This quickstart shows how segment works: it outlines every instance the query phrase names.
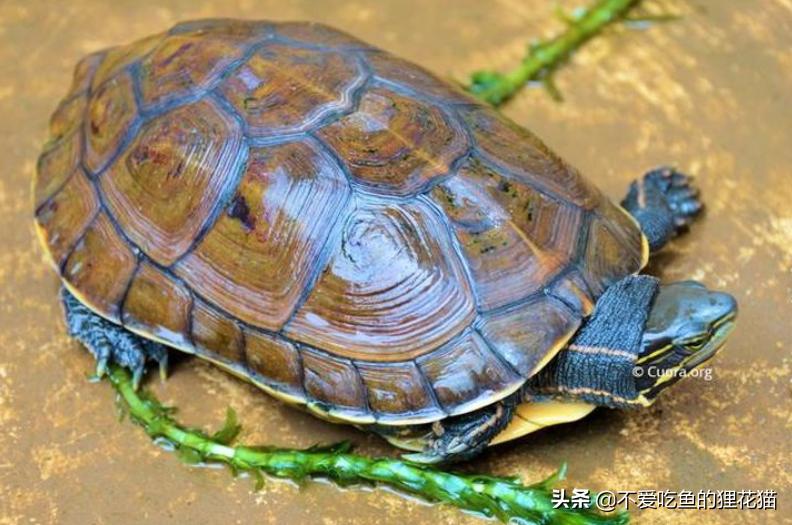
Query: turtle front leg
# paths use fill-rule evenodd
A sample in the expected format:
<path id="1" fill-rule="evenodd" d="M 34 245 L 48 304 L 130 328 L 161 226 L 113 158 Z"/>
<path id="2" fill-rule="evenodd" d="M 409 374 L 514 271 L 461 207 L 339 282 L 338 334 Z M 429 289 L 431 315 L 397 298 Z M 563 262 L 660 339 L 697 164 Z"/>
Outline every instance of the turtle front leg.
<path id="1" fill-rule="evenodd" d="M 703 207 L 698 197 L 698 189 L 693 186 L 691 178 L 670 168 L 664 167 L 649 172 L 640 179 L 632 183 L 627 195 L 620 204 L 632 214 L 639 223 L 648 240 L 651 251 L 658 251 L 675 236 L 686 229 Z"/>
<path id="2" fill-rule="evenodd" d="M 148 361 L 158 362 L 162 377 L 166 374 L 168 353 L 164 345 L 139 337 L 120 326 L 105 319 L 91 311 L 64 288 L 61 293 L 65 311 L 66 322 L 70 335 L 80 341 L 94 356 L 97 362 L 96 372 L 99 377 L 103 376 L 109 363 L 115 363 L 132 370 L 135 389 L 137 388 L 145 370 L 145 366 Z"/>
<path id="3" fill-rule="evenodd" d="M 422 451 L 412 454 L 404 454 L 404 458 L 414 462 L 431 464 L 463 461 L 473 458 L 482 452 L 493 438 L 506 428 L 511 420 L 516 406 L 519 402 L 519 392 L 500 401 L 467 414 L 451 417 L 433 424 L 429 433 L 423 437 L 424 447 Z"/>
<path id="4" fill-rule="evenodd" d="M 539 402 L 549 399 L 565 399 L 585 402 L 590 404 L 615 408 L 630 408 L 646 404 L 636 384 L 635 365 L 643 349 L 642 341 L 652 305 L 660 287 L 658 279 L 644 275 L 631 275 L 611 285 L 598 300 L 594 311 L 567 346 L 563 349 L 541 370 L 527 381 L 522 389 L 523 401 Z"/>

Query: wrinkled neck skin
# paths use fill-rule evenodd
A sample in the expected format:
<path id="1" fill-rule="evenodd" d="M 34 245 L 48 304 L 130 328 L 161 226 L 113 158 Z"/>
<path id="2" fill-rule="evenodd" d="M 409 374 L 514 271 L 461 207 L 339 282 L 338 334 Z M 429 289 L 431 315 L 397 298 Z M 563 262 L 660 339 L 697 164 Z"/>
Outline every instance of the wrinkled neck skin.
<path id="1" fill-rule="evenodd" d="M 633 370 L 642 348 L 642 339 L 653 301 L 658 292 L 659 282 L 655 277 L 640 275 L 631 275 L 611 285 L 599 299 L 592 314 L 585 322 L 566 348 L 561 351 L 541 370 L 527 381 L 523 389 L 523 400 L 537 402 L 555 399 L 584 402 L 592 405 L 616 408 L 627 408 L 636 404 L 644 404 L 636 388 Z"/>

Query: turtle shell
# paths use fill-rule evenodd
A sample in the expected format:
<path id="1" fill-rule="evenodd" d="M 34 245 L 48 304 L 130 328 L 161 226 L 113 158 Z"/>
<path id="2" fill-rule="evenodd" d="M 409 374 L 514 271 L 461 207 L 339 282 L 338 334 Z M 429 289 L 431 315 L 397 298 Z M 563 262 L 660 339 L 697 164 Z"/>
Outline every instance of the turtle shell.
<path id="1" fill-rule="evenodd" d="M 430 422 L 485 406 L 515 391 L 570 339 L 601 293 L 612 283 L 640 269 L 646 260 L 645 242 L 635 222 L 531 134 L 420 67 L 323 25 L 210 20 L 178 24 L 171 31 L 88 56 L 78 64 L 70 91 L 51 119 L 50 139 L 39 161 L 34 187 L 37 226 L 43 244 L 67 287 L 95 312 L 139 334 L 215 362 L 281 398 L 336 420 L 397 425 Z"/>

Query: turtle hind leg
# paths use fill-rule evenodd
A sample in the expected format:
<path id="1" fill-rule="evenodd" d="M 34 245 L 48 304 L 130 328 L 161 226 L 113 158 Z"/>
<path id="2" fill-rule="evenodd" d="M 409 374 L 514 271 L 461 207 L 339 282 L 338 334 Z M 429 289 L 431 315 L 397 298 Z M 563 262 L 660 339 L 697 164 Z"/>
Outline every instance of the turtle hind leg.
<path id="1" fill-rule="evenodd" d="M 674 236 L 686 230 L 694 218 L 704 208 L 698 197 L 699 191 L 693 186 L 691 178 L 672 169 L 664 167 L 651 171 L 632 183 L 627 195 L 620 204 L 635 217 L 647 238 L 651 251 L 657 251 L 670 241 Z"/>
<path id="2" fill-rule="evenodd" d="M 103 376 L 109 363 L 114 363 L 129 369 L 133 375 L 133 383 L 136 389 L 144 373 L 147 362 L 154 361 L 159 364 L 160 372 L 164 378 L 167 367 L 168 352 L 165 346 L 138 336 L 120 326 L 97 315 L 64 288 L 61 292 L 69 334 L 79 340 L 93 355 L 98 363 L 96 372 L 99 377 Z"/>
<path id="3" fill-rule="evenodd" d="M 468 460 L 478 455 L 488 446 L 489 442 L 505 428 L 511 420 L 515 409 L 519 401 L 519 394 L 514 394 L 505 399 L 493 404 L 463 415 L 451 417 L 431 425 L 431 432 L 424 438 L 425 446 L 421 452 L 402 455 L 406 459 L 414 462 L 431 464 L 438 463 L 448 463 Z"/>

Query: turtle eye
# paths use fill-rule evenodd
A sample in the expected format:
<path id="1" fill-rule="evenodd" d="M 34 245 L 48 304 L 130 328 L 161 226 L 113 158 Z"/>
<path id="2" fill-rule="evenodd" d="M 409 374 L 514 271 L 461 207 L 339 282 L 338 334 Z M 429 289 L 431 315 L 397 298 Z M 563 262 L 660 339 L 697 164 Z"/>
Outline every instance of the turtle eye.
<path id="1" fill-rule="evenodd" d="M 697 350 L 704 346 L 708 339 L 708 334 L 701 334 L 703 335 L 698 335 L 682 341 L 682 344 L 686 347 Z"/>

